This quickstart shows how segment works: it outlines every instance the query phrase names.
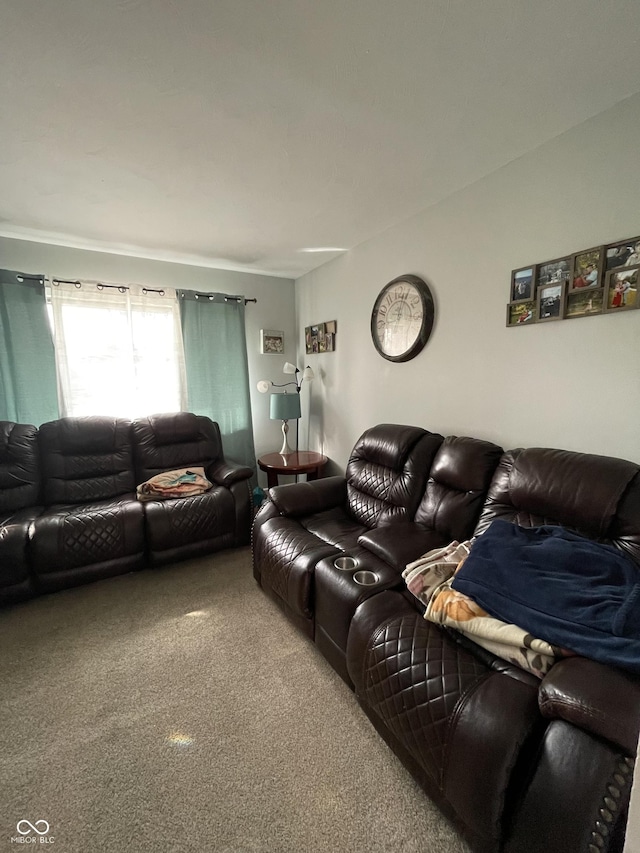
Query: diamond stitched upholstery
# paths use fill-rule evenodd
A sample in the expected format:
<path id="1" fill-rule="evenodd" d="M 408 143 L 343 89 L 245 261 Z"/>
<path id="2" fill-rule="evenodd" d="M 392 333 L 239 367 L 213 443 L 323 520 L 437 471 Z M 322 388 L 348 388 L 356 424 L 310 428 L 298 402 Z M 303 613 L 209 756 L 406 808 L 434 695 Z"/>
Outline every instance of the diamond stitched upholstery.
<path id="1" fill-rule="evenodd" d="M 132 496 L 113 500 L 81 505 L 55 506 L 44 510 L 43 514 L 34 520 L 30 533 L 30 548 L 35 573 L 41 575 L 56 571 L 63 571 L 144 554 L 144 530 L 142 505 Z"/>
<path id="2" fill-rule="evenodd" d="M 445 634 L 416 614 L 398 616 L 384 623 L 371 637 L 363 663 L 361 699 L 376 712 L 402 744 L 410 751 L 442 790 L 449 735 L 459 704 L 489 673 L 487 667 L 473 656 L 447 639 Z"/>
<path id="3" fill-rule="evenodd" d="M 418 428 L 399 425 L 381 424 L 363 433 L 353 449 L 346 469 L 348 513 L 359 523 L 370 529 L 384 521 L 410 520 L 415 512 L 434 456 L 444 437 Z"/>
<path id="4" fill-rule="evenodd" d="M 226 537 L 231 545 L 235 534 L 235 502 L 229 490 L 218 486 L 201 495 L 173 499 L 166 501 L 150 501 L 145 504 L 145 512 L 148 540 L 151 551 L 160 551 L 203 540 L 210 540 L 222 536 Z"/>
<path id="5" fill-rule="evenodd" d="M 268 587 L 297 613 L 311 618 L 312 613 L 311 592 L 311 572 L 319 559 L 332 553 L 339 553 L 337 549 L 321 541 L 292 519 L 274 518 L 264 523 L 254 534 L 254 559 L 260 564 L 260 582 L 263 587 Z"/>

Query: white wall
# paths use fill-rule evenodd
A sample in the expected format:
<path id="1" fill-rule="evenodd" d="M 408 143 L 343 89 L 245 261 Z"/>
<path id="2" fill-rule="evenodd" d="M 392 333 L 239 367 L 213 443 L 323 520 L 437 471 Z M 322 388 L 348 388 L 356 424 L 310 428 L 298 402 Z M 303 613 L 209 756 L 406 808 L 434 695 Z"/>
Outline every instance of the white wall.
<path id="1" fill-rule="evenodd" d="M 328 453 L 336 468 L 344 468 L 350 449 L 363 429 L 380 422 L 409 423 L 446 434 L 471 435 L 492 440 L 503 446 L 549 446 L 613 455 L 640 462 L 640 310 L 508 329 L 505 319 L 512 269 L 640 234 L 640 96 L 635 96 L 493 173 L 470 187 L 299 279 L 295 287 L 299 353 L 304 353 L 303 329 L 311 323 L 337 319 L 336 353 L 298 357 L 309 362 L 319 377 L 311 389 L 308 447 Z M 378 292 L 388 281 L 404 273 L 418 274 L 430 284 L 436 301 L 436 324 L 429 344 L 413 361 L 397 365 L 382 359 L 374 349 L 369 333 L 371 310 Z M 473 156 L 473 128 L 469 128 L 469 155 Z"/>
<path id="2" fill-rule="evenodd" d="M 258 299 L 257 303 L 249 303 L 246 307 L 247 344 L 255 442 L 257 455 L 276 449 L 281 445 L 280 421 L 269 420 L 269 396 L 258 393 L 255 386 L 259 379 L 266 378 L 276 381 L 285 381 L 282 367 L 287 360 L 295 361 L 296 344 L 294 302 L 294 282 L 288 279 L 163 262 L 98 252 L 68 248 L 0 237 L 0 267 L 64 278 L 98 280 L 113 283 L 136 283 L 152 287 L 163 286 L 202 291 L 216 291 Z M 281 330 L 285 332 L 285 352 L 283 356 L 259 354 L 259 333 L 262 328 Z"/>

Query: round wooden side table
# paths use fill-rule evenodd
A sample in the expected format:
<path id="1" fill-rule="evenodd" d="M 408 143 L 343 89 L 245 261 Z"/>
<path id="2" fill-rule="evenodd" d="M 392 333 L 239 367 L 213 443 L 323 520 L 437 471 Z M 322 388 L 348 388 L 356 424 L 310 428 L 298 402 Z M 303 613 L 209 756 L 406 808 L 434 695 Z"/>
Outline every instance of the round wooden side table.
<path id="1" fill-rule="evenodd" d="M 278 474 L 290 474 L 297 475 L 305 472 L 308 481 L 317 479 L 328 459 L 325 455 L 311 451 L 298 451 L 287 454 L 282 454 L 275 452 L 269 453 L 258 458 L 258 466 L 267 473 L 268 488 L 278 485 Z"/>

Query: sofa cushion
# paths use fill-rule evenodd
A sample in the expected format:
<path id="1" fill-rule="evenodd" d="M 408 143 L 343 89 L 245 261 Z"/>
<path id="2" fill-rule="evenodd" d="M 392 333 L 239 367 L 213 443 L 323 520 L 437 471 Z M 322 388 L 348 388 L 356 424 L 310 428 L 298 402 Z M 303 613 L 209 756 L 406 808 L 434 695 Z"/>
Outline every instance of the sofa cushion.
<path id="1" fill-rule="evenodd" d="M 61 504 L 86 504 L 93 501 L 103 501 L 135 491 L 131 437 L 131 424 L 128 420 L 106 417 L 80 417 L 63 419 L 43 424 L 39 430 L 39 442 L 43 476 L 44 503 L 48 505 Z"/>
<path id="2" fill-rule="evenodd" d="M 420 428 L 393 424 L 381 424 L 364 432 L 353 449 L 346 470 L 348 512 L 358 523 L 368 528 L 393 521 L 411 520 L 421 498 L 434 455 L 443 441 L 443 437 Z"/>
<path id="3" fill-rule="evenodd" d="M 448 436 L 437 451 L 430 470 L 424 495 L 415 514 L 415 521 L 425 528 L 436 531 L 447 541 L 469 539 L 479 516 L 494 472 L 503 454 L 502 448 L 490 442 L 468 437 Z"/>
<path id="4" fill-rule="evenodd" d="M 57 572 L 69 572 L 76 569 L 124 561 L 129 568 L 135 568 L 142 564 L 144 552 L 144 518 L 143 505 L 135 499 L 135 495 L 125 495 L 114 499 L 83 504 L 59 505 L 45 508 L 44 512 L 33 521 L 31 529 L 30 551 L 34 572 L 40 579 Z"/>
<path id="5" fill-rule="evenodd" d="M 221 436 L 218 424 L 206 417 L 186 412 L 155 415 L 135 420 L 132 427 L 136 473 L 138 484 L 158 474 L 181 467 L 202 466 L 210 480 L 209 468 L 223 457 Z"/>
<path id="6" fill-rule="evenodd" d="M 175 560 L 178 553 L 181 557 L 192 557 L 234 545 L 236 533 L 235 500 L 229 489 L 217 486 L 200 495 L 162 500 L 152 500 L 145 502 L 145 524 L 148 554 L 151 564 L 158 565 Z"/>
<path id="7" fill-rule="evenodd" d="M 640 515 L 636 515 L 634 526 L 628 504 L 637 510 L 640 497 L 640 466 L 620 459 L 546 448 L 514 449 L 504 454 L 494 475 L 485 504 L 475 532 L 476 536 L 484 531 L 495 518 L 502 518 L 525 527 L 558 524 L 575 530 L 585 536 L 603 541 L 621 538 L 628 540 L 626 550 L 635 551 L 640 564 Z M 625 517 L 627 529 L 620 529 Z"/>

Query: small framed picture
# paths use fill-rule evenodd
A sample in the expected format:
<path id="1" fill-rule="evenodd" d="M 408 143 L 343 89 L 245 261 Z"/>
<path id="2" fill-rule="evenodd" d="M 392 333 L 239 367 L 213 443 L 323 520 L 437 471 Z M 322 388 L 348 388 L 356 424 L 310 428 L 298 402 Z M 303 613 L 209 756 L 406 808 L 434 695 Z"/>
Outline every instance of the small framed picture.
<path id="1" fill-rule="evenodd" d="M 604 288 L 594 289 L 589 289 L 581 288 L 570 291 L 567 295 L 565 317 L 567 319 L 590 316 L 594 316 L 602 313 L 604 301 Z"/>
<path id="2" fill-rule="evenodd" d="M 337 321 L 329 321 L 325 323 L 325 352 L 335 352 L 335 346 L 337 326 Z"/>
<path id="3" fill-rule="evenodd" d="M 284 354 L 284 331 L 268 330 L 264 329 L 260 331 L 260 352 L 263 354 Z"/>
<path id="4" fill-rule="evenodd" d="M 564 296 L 566 284 L 563 282 L 558 284 L 554 283 L 538 288 L 537 295 L 537 322 L 543 322 L 562 319 L 564 315 Z"/>
<path id="5" fill-rule="evenodd" d="M 537 269 L 536 288 L 543 287 L 550 284 L 556 284 L 570 281 L 572 261 L 571 256 L 567 256 L 540 264 Z"/>
<path id="6" fill-rule="evenodd" d="M 535 277 L 535 266 L 530 266 L 525 268 L 514 270 L 511 277 L 511 291 L 510 302 L 529 300 L 533 299 L 533 292 Z"/>
<path id="7" fill-rule="evenodd" d="M 324 322 L 317 325 L 317 343 L 318 345 L 317 352 L 321 353 L 326 352 L 326 331 Z"/>
<path id="8" fill-rule="evenodd" d="M 622 241 L 615 244 L 611 244 L 605 247 L 606 256 L 605 267 L 605 272 L 624 266 L 635 266 L 640 264 L 640 237 L 637 237 Z"/>
<path id="9" fill-rule="evenodd" d="M 605 283 L 604 311 L 618 312 L 638 307 L 638 278 L 640 270 L 640 265 L 633 267 L 614 268 L 606 274 Z"/>
<path id="10" fill-rule="evenodd" d="M 573 256 L 572 273 L 568 291 L 572 292 L 573 290 L 591 287 L 594 288 L 602 287 L 603 283 L 603 273 L 604 247 L 601 246 L 578 253 Z"/>
<path id="11" fill-rule="evenodd" d="M 528 301 L 518 301 L 507 304 L 507 326 L 519 326 L 534 323 L 536 319 L 536 304 L 534 300 Z"/>

